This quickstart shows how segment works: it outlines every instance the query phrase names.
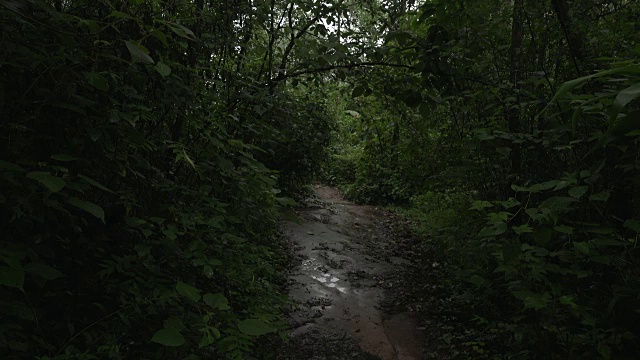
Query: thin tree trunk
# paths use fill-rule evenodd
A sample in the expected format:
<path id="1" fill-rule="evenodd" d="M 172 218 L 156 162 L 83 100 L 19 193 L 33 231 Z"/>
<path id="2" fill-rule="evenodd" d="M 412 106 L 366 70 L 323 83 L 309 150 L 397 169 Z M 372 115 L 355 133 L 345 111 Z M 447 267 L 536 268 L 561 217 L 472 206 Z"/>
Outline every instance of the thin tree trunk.
<path id="1" fill-rule="evenodd" d="M 513 85 L 513 89 L 516 95 L 516 104 L 509 107 L 506 114 L 509 132 L 514 133 L 519 133 L 521 129 L 519 105 L 519 90 L 522 68 L 522 45 L 524 32 L 523 25 L 523 0 L 515 0 L 514 3 L 512 23 L 512 30 L 511 43 L 509 51 L 510 69 L 510 80 Z M 519 144 L 513 143 L 511 153 L 510 151 L 511 171 L 512 174 L 518 174 L 521 169 L 521 150 Z"/>
<path id="2" fill-rule="evenodd" d="M 579 34 L 571 17 L 570 12 L 570 8 L 567 0 L 552 0 L 552 4 L 557 17 L 565 36 L 567 43 L 576 72 L 578 76 L 582 76 L 581 63 L 586 59 L 586 52 L 583 37 Z"/>

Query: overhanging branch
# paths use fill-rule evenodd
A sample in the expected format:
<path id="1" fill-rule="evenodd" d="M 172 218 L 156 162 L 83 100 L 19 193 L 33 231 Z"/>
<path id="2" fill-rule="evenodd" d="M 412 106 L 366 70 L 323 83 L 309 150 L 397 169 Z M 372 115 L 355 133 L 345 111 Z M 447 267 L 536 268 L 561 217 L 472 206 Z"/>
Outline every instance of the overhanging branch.
<path id="1" fill-rule="evenodd" d="M 298 71 L 285 74 L 281 74 L 274 78 L 270 80 L 270 83 L 274 83 L 286 80 L 292 78 L 304 75 L 313 74 L 317 74 L 337 69 L 351 69 L 363 67 L 387 67 L 402 68 L 414 70 L 417 69 L 413 66 L 404 64 L 393 63 L 377 62 L 362 62 L 360 63 L 353 63 L 341 65 L 336 65 L 328 66 L 317 68 Z"/>

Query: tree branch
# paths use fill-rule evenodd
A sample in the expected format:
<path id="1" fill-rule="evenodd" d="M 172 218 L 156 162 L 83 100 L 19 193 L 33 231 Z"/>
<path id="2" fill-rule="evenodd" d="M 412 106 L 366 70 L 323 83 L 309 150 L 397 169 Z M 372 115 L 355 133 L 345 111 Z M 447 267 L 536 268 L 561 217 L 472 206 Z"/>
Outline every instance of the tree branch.
<path id="1" fill-rule="evenodd" d="M 363 62 L 359 63 L 354 63 L 342 65 L 336 65 L 328 66 L 317 68 L 298 71 L 286 74 L 282 73 L 276 77 L 270 80 L 270 83 L 274 83 L 278 82 L 303 75 L 312 74 L 316 74 L 333 70 L 341 68 L 346 69 L 352 69 L 362 67 L 389 67 L 410 69 L 414 70 L 416 69 L 414 66 L 402 64 L 393 63 L 377 62 Z"/>

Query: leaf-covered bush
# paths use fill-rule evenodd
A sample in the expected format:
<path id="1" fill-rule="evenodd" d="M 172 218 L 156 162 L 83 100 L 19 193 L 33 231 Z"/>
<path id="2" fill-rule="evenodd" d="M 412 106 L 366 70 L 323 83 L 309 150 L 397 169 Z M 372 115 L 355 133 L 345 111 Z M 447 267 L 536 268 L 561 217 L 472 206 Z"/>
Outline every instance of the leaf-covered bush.
<path id="1" fill-rule="evenodd" d="M 278 199 L 278 183 L 293 183 L 321 159 L 323 142 L 329 131 L 321 106 L 309 109 L 295 95 L 259 80 L 264 49 L 249 42 L 241 53 L 233 49 L 253 23 L 237 24 L 260 11 L 239 0 L 220 5 L 201 1 L 56 1 L 32 0 L 0 2 L 0 114 L 0 317 L 0 358 L 76 359 L 167 358 L 242 358 L 250 355 L 267 357 L 274 349 L 265 348 L 285 327 L 281 309 L 286 300 L 281 291 L 285 259 L 276 229 Z M 287 124 L 289 112 L 294 111 L 293 123 L 300 127 L 315 125 L 314 144 L 306 140 L 308 133 Z M 295 167 L 278 159 L 297 162 Z"/>
<path id="2" fill-rule="evenodd" d="M 436 257 L 447 260 L 445 284 L 455 284 L 446 296 L 468 312 L 465 327 L 474 326 L 477 336 L 468 352 L 486 358 L 582 359 L 587 358 L 636 358 L 638 351 L 638 272 L 636 248 L 640 204 L 638 194 L 639 77 L 637 20 L 640 10 L 637 3 L 625 1 L 577 1 L 553 0 L 545 2 L 511 1 L 428 1 L 413 7 L 407 3 L 384 6 L 384 24 L 392 24 L 379 35 L 375 58 L 389 67 L 362 70 L 351 81 L 356 85 L 345 107 L 363 115 L 343 128 L 344 142 L 360 150 L 355 160 L 355 175 L 343 186 L 354 199 L 365 202 L 402 205 L 429 249 L 440 252 Z M 433 281 L 426 266 L 424 278 Z M 337 152 L 336 158 L 350 152 Z"/>

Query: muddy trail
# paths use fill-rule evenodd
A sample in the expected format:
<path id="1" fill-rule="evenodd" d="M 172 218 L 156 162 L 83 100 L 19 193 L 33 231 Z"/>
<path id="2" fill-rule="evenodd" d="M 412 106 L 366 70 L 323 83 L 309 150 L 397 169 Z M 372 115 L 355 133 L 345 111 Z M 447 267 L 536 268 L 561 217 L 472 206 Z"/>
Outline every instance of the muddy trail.
<path id="1" fill-rule="evenodd" d="M 311 360 L 332 359 L 411 360 L 424 358 L 415 314 L 408 312 L 395 313 L 384 302 L 395 290 L 387 275 L 396 272 L 402 267 L 411 265 L 408 260 L 391 251 L 389 237 L 382 224 L 387 213 L 369 206 L 356 205 L 343 199 L 337 191 L 330 187 L 314 186 L 314 197 L 307 201 L 307 207 L 297 211 L 298 220 L 285 223 L 285 233 L 290 238 L 296 254 L 294 267 L 290 276 L 289 294 L 294 303 L 289 312 L 292 330 L 290 343 L 282 354 L 281 359 L 300 359 Z"/>

